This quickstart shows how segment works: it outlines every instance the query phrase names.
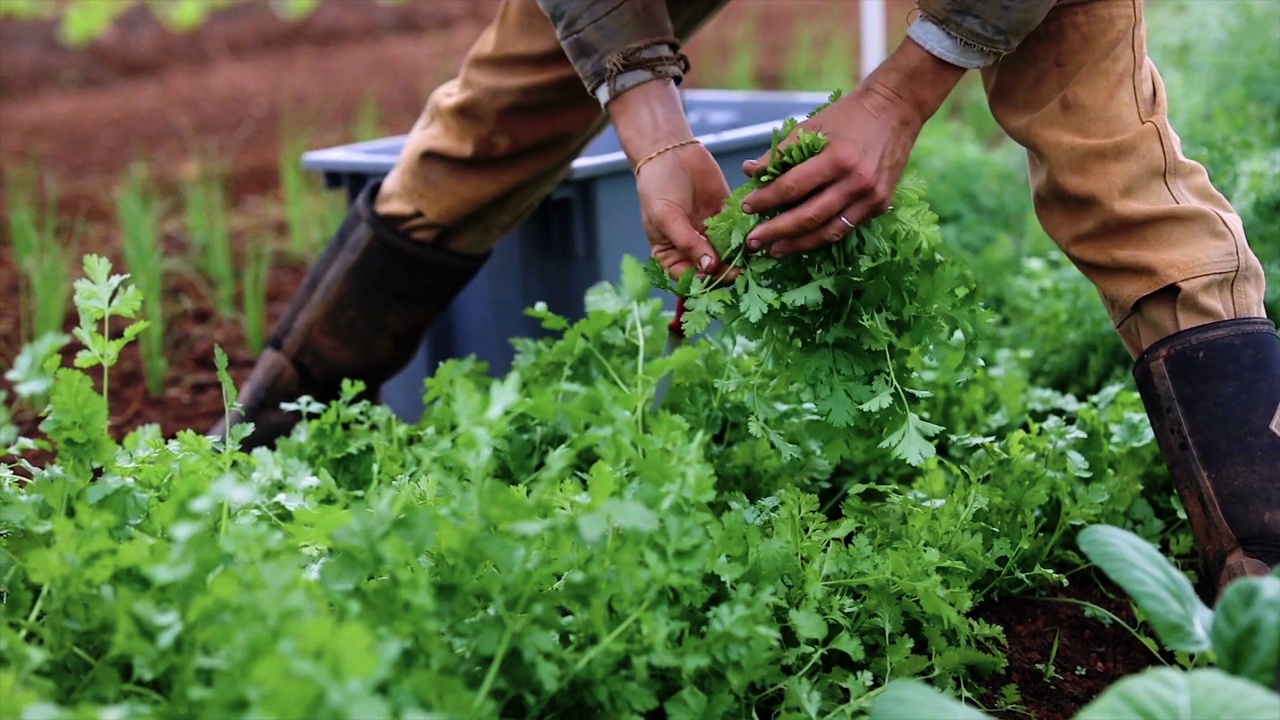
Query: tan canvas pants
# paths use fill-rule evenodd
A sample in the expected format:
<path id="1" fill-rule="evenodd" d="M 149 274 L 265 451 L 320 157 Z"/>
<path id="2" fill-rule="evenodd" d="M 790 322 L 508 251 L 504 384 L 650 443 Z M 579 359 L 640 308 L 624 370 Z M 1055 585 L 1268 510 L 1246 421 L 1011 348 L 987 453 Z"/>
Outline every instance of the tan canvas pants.
<path id="1" fill-rule="evenodd" d="M 992 112 L 1005 131 L 1027 149 L 1035 207 L 1043 227 L 1095 287 L 1132 355 L 1168 334 L 1214 320 L 1263 316 L 1262 268 L 1246 243 L 1240 218 L 1210 182 L 1205 169 L 1183 156 L 1178 138 L 1169 124 L 1162 80 L 1146 52 L 1146 31 L 1141 0 L 1063 0 L 1015 52 L 982 72 Z M 401 221 L 413 235 L 465 252 L 484 252 L 524 220 L 561 179 L 575 157 L 605 126 L 607 118 L 585 90 L 534 0 L 505 0 L 491 24 L 470 51 L 458 76 L 433 93 L 378 198 L 378 211 Z M 728 0 L 668 0 L 677 35 L 685 41 Z"/>
<path id="2" fill-rule="evenodd" d="M 1045 230 L 1098 289 L 1103 302 L 1132 355 L 1175 331 L 1222 319 L 1263 316 L 1264 281 L 1261 266 L 1246 243 L 1241 220 L 1210 181 L 1203 167 L 1183 156 L 1179 139 L 1169 124 L 1163 82 L 1148 56 L 1141 0 L 1063 0 L 1016 51 L 982 73 L 994 117 L 1014 140 L 1027 148 L 1035 207 Z"/>

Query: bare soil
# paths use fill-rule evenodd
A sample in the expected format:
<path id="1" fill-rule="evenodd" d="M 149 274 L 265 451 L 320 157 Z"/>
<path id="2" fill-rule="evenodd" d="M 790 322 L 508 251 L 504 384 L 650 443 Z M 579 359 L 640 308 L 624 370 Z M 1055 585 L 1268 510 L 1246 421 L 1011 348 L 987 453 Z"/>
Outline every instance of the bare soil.
<path id="1" fill-rule="evenodd" d="M 131 161 L 144 159 L 162 189 L 193 175 L 197 158 L 214 156 L 229 166 L 236 211 L 236 244 L 242 247 L 251 231 L 283 229 L 277 201 L 281 121 L 292 117 L 310 127 L 314 147 L 345 143 L 361 105 L 376 101 L 385 134 L 403 133 L 411 126 L 432 89 L 451 76 L 497 7 L 495 0 L 421 0 L 393 5 L 351 0 L 330 0 L 308 19 L 293 24 L 276 19 L 263 2 L 234 6 L 194 33 L 179 36 L 158 25 L 144 9 L 128 13 L 106 37 L 86 48 L 63 48 L 51 22 L 0 22 L 0 170 L 34 167 L 58 188 L 60 217 L 89 223 L 76 252 L 102 252 L 121 265 L 111 194 Z M 1006 674 L 989 682 L 995 691 L 1010 681 L 1020 688 L 1024 711 L 1047 720 L 1067 717 L 1119 676 L 1145 668 L 1154 658 L 1124 630 L 1083 617 L 1078 606 L 1030 600 L 1003 600 L 983 606 L 981 616 L 1006 628 L 1011 664 Z M 117 436 L 153 422 L 168 436 L 187 428 L 205 430 L 217 420 L 223 406 L 212 359 L 215 342 L 228 352 L 234 379 L 242 383 L 254 359 L 237 320 L 218 316 L 205 286 L 185 272 L 171 272 L 165 277 L 170 368 L 162 397 L 148 396 L 135 344 L 112 372 L 112 423 Z M 760 87 L 778 87 L 795 17 L 821 18 L 820 42 L 847 34 L 856 53 L 857 5 L 836 0 L 742 1 L 730 4 L 687 48 L 694 64 L 689 86 L 714 85 L 725 61 L 743 42 L 755 46 L 755 73 Z M 19 278 L 6 223 L 0 223 L 0 364 L 8 369 L 21 345 Z M 306 258 L 278 262 L 269 273 L 267 325 L 279 317 L 307 270 Z M 1067 593 L 1102 604 L 1133 623 L 1126 606 L 1084 586 Z M 179 257 L 187 250 L 179 224 L 166 224 L 165 255 Z M 914 2 L 891 2 L 892 35 L 899 38 Z M 38 436 L 38 418 L 23 410 L 17 419 L 25 434 Z M 1056 637 L 1055 676 L 1042 669 Z M 7 177 L 0 177 L 0 213 L 7 217 L 4 201 Z"/>

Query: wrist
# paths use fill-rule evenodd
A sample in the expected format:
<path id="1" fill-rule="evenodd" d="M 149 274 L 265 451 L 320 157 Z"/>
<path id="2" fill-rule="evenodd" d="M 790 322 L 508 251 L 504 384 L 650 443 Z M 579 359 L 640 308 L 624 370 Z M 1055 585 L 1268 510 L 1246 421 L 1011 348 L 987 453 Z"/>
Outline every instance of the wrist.
<path id="1" fill-rule="evenodd" d="M 962 78 L 966 69 L 938 58 L 910 38 L 906 38 L 883 64 L 870 74 L 864 83 L 865 88 L 881 98 L 903 116 L 908 123 L 922 127 L 938 110 Z"/>
<path id="2" fill-rule="evenodd" d="M 662 148 L 693 139 L 694 135 L 688 121 L 678 89 L 673 81 L 668 79 L 655 79 L 629 89 L 613 98 L 608 107 L 611 120 L 624 152 L 633 168 L 642 160 Z"/>

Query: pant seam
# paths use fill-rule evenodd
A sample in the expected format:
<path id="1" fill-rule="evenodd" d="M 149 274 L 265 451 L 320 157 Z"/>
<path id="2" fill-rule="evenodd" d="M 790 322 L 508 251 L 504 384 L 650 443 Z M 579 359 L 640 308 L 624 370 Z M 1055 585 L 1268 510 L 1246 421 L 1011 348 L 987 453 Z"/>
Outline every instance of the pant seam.
<path id="1" fill-rule="evenodd" d="M 1132 308 L 1141 299 L 1163 288 L 1200 277 L 1236 271 L 1237 264 L 1230 260 L 1219 260 L 1213 262 L 1184 266 L 1161 274 L 1149 283 L 1123 296 L 1119 306 L 1129 308 L 1122 318 L 1118 321 L 1113 318 L 1113 325 L 1117 329 L 1132 318 L 1137 312 Z M 1232 316 L 1239 316 L 1233 306 Z"/>
<path id="2" fill-rule="evenodd" d="M 1186 194 L 1177 171 L 1176 163 L 1171 160 L 1174 154 L 1168 132 L 1172 131 L 1171 122 L 1166 113 L 1163 123 L 1154 120 L 1143 110 L 1141 77 L 1143 69 L 1151 66 L 1142 36 L 1145 32 L 1145 17 L 1140 0 L 1131 0 L 1133 22 L 1131 36 L 1133 67 L 1131 78 L 1136 112 L 1142 123 L 1153 128 L 1161 148 L 1164 167 L 1162 180 L 1174 204 L 1179 207 L 1188 206 Z M 1206 208 L 1217 218 L 1232 241 L 1234 261 L 1230 270 L 1219 271 L 1233 273 L 1230 282 L 1231 314 L 1238 317 L 1241 300 L 1238 296 L 1238 284 L 1243 264 L 1241 245 L 1245 240 L 1217 208 Z M 1153 92 L 1158 92 L 1161 84 L 1153 74 L 1152 80 Z M 1125 304 L 1137 302 L 1135 298 Z"/>

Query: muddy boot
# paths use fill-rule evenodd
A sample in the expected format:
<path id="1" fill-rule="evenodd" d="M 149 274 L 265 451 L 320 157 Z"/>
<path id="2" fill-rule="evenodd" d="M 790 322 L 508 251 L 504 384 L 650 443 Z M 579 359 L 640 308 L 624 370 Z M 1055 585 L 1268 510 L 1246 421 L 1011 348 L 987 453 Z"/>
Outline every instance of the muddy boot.
<path id="1" fill-rule="evenodd" d="M 1231 581 L 1242 576 L 1265 574 L 1280 562 L 1280 342 L 1273 323 L 1260 317 L 1217 322 L 1179 332 L 1152 345 L 1138 358 L 1134 368 L 1135 378 L 1159 445 L 1189 519 L 1192 531 L 1215 596 Z"/>
<path id="2" fill-rule="evenodd" d="M 231 415 L 233 425 L 246 420 L 255 424 L 254 432 L 240 444 L 243 450 L 273 445 L 278 438 L 288 434 L 300 417 L 280 410 L 279 405 L 307 394 L 325 403 L 338 397 L 343 378 L 363 380 L 369 398 L 411 359 L 432 323 L 477 273 L 489 255 L 462 255 L 405 237 L 372 210 L 379 185 L 371 182 L 354 201 L 349 214 L 320 258 L 314 265 L 276 327 L 273 335 L 238 394 L 244 412 Z M 221 421 L 210 432 L 221 439 L 225 431 Z"/>

